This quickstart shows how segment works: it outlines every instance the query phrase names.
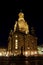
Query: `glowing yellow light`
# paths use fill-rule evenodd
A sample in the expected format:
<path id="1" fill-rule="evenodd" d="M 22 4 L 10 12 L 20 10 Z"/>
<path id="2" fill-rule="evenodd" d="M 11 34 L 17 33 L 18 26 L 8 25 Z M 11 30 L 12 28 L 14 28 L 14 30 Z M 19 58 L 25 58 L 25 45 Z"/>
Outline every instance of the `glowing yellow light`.
<path id="1" fill-rule="evenodd" d="M 19 37 L 17 35 L 14 37 Z"/>
<path id="2" fill-rule="evenodd" d="M 28 57 L 28 51 L 25 51 L 25 56 Z"/>
<path id="3" fill-rule="evenodd" d="M 2 53 L 0 51 L 0 56 L 2 56 Z"/>
<path id="4" fill-rule="evenodd" d="M 8 54 L 6 54 L 6 57 L 8 57 Z"/>
<path id="5" fill-rule="evenodd" d="M 26 31 L 26 34 L 28 34 L 28 31 Z"/>
<path id="6" fill-rule="evenodd" d="M 15 41 L 16 42 L 18 42 L 17 38 Z"/>
<path id="7" fill-rule="evenodd" d="M 34 51 L 34 54 L 37 54 L 37 51 Z"/>
<path id="8" fill-rule="evenodd" d="M 34 55 L 34 53 L 35 52 L 31 51 L 31 55 Z"/>
<path id="9" fill-rule="evenodd" d="M 16 49 L 18 49 L 17 45 L 15 48 Z"/>
<path id="10" fill-rule="evenodd" d="M 29 53 L 25 52 L 26 55 Z"/>

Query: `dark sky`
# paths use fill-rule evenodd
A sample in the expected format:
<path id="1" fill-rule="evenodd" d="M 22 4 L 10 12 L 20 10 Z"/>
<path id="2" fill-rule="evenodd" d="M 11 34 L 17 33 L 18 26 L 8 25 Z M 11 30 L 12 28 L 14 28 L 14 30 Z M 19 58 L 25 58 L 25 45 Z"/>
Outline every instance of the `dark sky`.
<path id="1" fill-rule="evenodd" d="M 34 26 L 34 27 L 36 31 L 36 33 L 35 31 L 37 38 L 38 36 L 38 44 L 43 44 L 43 3 L 41 2 L 34 1 L 36 2 L 34 2 L 30 0 L 29 3 L 27 0 L 23 1 L 25 0 L 21 1 L 19 0 L 15 0 L 14 3 L 12 3 L 6 4 L 0 7 L 0 12 L 1 10 L 0 15 L 0 48 L 2 46 L 4 46 L 2 47 L 7 46 L 7 42 L 8 36 L 10 29 L 13 29 L 13 26 L 18 17 L 17 18 L 19 11 L 20 13 L 21 8 L 23 10 L 21 11 L 25 14 L 25 18 L 27 22 L 30 26 Z"/>

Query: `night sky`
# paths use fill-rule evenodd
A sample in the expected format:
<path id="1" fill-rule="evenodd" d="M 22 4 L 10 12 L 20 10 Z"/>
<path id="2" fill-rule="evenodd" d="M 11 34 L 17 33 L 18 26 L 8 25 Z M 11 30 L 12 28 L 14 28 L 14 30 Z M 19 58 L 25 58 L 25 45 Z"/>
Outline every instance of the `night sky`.
<path id="1" fill-rule="evenodd" d="M 13 28 L 13 26 L 18 17 L 18 13 L 19 13 L 21 9 L 22 11 L 23 12 L 25 16 L 25 19 L 31 28 L 32 25 L 35 29 L 36 36 L 38 37 L 38 45 L 41 44 L 43 44 L 43 3 L 41 2 L 34 2 L 30 0 L 29 2 L 26 0 L 24 1 L 16 0 L 12 3 L 8 4 L 8 3 L 4 5 L 1 7 L 0 8 L 0 12 L 1 10 L 0 15 L 0 47 L 7 47 L 8 44 L 7 43 L 8 36 L 11 28 L 12 30 Z"/>

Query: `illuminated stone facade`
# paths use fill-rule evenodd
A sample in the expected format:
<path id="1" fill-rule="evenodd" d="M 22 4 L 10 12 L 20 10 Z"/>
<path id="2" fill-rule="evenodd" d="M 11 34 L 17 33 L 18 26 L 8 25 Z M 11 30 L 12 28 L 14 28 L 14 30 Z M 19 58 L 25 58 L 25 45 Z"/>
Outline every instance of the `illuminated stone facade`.
<path id="1" fill-rule="evenodd" d="M 23 51 L 34 51 L 35 50 L 36 52 L 37 48 L 37 37 L 34 36 L 29 34 L 29 26 L 25 20 L 24 18 L 24 14 L 21 12 L 17 15 L 19 16 L 18 21 L 16 21 L 14 26 L 14 30 L 11 30 L 9 34 L 8 41 L 8 51 L 10 51 L 14 53 L 19 52 L 21 52 L 21 47 Z"/>

